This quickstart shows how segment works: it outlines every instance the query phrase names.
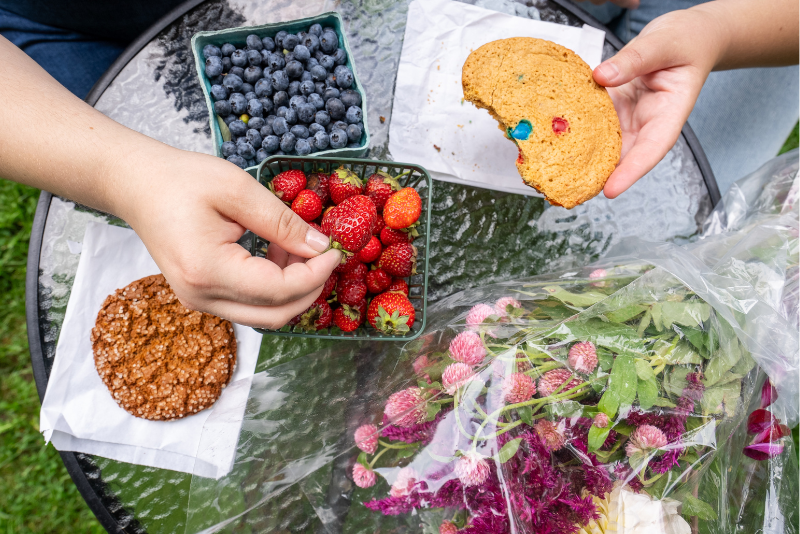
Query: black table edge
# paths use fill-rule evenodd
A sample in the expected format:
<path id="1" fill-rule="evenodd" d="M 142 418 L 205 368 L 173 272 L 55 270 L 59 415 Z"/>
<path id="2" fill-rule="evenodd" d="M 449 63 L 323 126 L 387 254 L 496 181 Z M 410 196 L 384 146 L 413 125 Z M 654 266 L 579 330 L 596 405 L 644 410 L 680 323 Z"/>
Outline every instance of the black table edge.
<path id="1" fill-rule="evenodd" d="M 40 327 L 38 289 L 40 256 L 47 216 L 53 194 L 42 190 L 37 206 L 32 227 L 27 263 L 26 278 L 26 319 L 28 339 L 32 365 L 39 398 L 43 400 L 49 378 L 45 368 Z M 128 46 L 94 85 L 84 100 L 93 107 L 105 91 L 131 59 L 168 26 L 205 0 L 187 0 L 161 18 Z M 114 534 L 128 532 L 117 521 L 90 483 L 81 467 L 76 453 L 59 451 L 62 461 L 79 492 L 103 528 Z M 697 162 L 714 207 L 720 199 L 720 193 L 709 163 L 697 137 L 687 122 L 681 130 Z M 584 10 L 568 0 L 551 0 L 566 11 L 589 24 L 605 31 L 607 40 L 618 50 L 624 46 L 623 42 L 599 21 Z"/>

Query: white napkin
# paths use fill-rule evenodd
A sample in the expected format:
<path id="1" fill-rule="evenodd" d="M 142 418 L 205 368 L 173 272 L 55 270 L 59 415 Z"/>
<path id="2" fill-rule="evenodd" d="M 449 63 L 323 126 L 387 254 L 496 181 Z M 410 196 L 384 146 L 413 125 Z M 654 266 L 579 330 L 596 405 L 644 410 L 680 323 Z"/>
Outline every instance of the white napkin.
<path id="1" fill-rule="evenodd" d="M 213 407 L 180 420 L 165 422 L 151 421 L 134 417 L 117 405 L 96 371 L 90 339 L 90 333 L 102 304 L 108 295 L 140 278 L 161 272 L 138 236 L 128 229 L 92 222 L 87 227 L 82 246 L 69 247 L 80 251 L 81 255 L 56 350 L 54 362 L 40 414 L 40 431 L 58 450 L 88 453 L 125 462 L 191 473 L 219 479 L 231 469 L 244 410 L 260 347 L 261 335 L 247 326 L 233 325 L 237 344 L 237 362 L 232 380 Z M 213 447 L 205 447 L 198 453 L 201 438 L 215 442 Z M 216 412 L 225 413 L 224 423 L 214 422 Z M 238 417 L 230 417 L 231 409 L 238 410 Z M 219 433 L 216 439 L 208 433 Z"/>
<path id="2" fill-rule="evenodd" d="M 586 25 L 580 28 L 520 18 L 449 0 L 415 0 L 410 4 L 402 52 L 399 65 L 389 136 L 389 150 L 394 160 L 418 163 L 427 168 L 436 179 L 509 192 L 540 196 L 534 189 L 524 185 L 516 168 L 517 148 L 498 130 L 497 123 L 486 110 L 480 110 L 463 99 L 461 80 L 462 66 L 471 51 L 491 41 L 512 37 L 534 37 L 549 40 L 573 50 L 593 69 L 601 62 L 605 32 Z"/>

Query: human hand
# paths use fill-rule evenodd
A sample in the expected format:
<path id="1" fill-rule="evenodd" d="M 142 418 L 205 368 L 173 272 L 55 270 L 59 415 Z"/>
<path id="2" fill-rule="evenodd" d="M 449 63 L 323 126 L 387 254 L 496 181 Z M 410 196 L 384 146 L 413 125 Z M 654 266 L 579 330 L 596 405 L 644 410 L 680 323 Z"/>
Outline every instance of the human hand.
<path id="1" fill-rule="evenodd" d="M 607 198 L 614 198 L 626 190 L 655 166 L 675 144 L 705 81 L 716 62 L 722 48 L 719 27 L 705 10 L 695 9 L 668 13 L 654 20 L 617 54 L 594 69 L 594 79 L 601 85 L 607 87 L 619 117 L 622 134 L 621 161 L 606 183 L 604 193 Z"/>
<path id="2" fill-rule="evenodd" d="M 633 9 L 638 8 L 640 4 L 640 0 L 590 0 L 591 3 L 595 5 L 601 5 L 609 1 L 614 4 L 622 8 Z M 575 0 L 578 2 L 582 2 L 585 0 Z"/>
<path id="3" fill-rule="evenodd" d="M 333 250 L 320 254 L 328 248 L 328 238 L 312 228 L 269 191 L 241 169 L 220 158 L 168 148 L 154 149 L 150 144 L 146 151 L 138 152 L 126 159 L 113 210 L 137 232 L 182 303 L 189 308 L 205 311 L 245 325 L 276 329 L 310 306 L 320 293 L 323 285 L 341 259 L 341 252 Z M 246 228 L 271 242 L 266 259 L 254 257 L 237 243 Z"/>

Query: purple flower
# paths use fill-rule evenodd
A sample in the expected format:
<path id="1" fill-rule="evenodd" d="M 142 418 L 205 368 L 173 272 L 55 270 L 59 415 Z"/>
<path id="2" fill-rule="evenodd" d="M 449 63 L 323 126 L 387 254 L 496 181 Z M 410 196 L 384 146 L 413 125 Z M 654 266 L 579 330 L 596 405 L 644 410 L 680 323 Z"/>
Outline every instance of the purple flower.
<path id="1" fill-rule="evenodd" d="M 768 443 L 758 443 L 744 447 L 743 451 L 746 456 L 758 461 L 762 461 L 779 455 L 783 452 L 784 446 L 782 442 L 774 443 L 766 442 Z"/>
<path id="2" fill-rule="evenodd" d="M 420 442 L 424 445 L 428 445 L 434 437 L 437 426 L 442 419 L 453 407 L 446 407 L 432 421 L 416 424 L 406 427 L 401 427 L 393 425 L 388 425 L 381 430 L 382 437 L 391 441 L 400 441 L 408 443 Z"/>
<path id="3" fill-rule="evenodd" d="M 761 408 L 763 409 L 769 406 L 778 398 L 778 394 L 776 388 L 772 384 L 768 377 L 762 388 L 761 395 Z"/>

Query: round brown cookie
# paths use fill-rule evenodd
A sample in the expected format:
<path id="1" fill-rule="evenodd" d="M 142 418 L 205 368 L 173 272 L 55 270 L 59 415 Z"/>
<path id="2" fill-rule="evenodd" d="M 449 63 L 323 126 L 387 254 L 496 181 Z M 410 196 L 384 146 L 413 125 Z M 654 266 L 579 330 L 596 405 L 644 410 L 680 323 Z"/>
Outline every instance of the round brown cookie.
<path id="1" fill-rule="evenodd" d="M 108 296 L 99 312 L 91 336 L 96 369 L 116 402 L 133 416 L 154 420 L 172 420 L 194 414 L 213 405 L 231 378 L 235 367 L 237 346 L 232 323 L 207 313 L 188 310 L 181 303 L 161 274 L 140 279 Z"/>
<path id="2" fill-rule="evenodd" d="M 480 108 L 487 109 L 519 149 L 517 168 L 525 183 L 541 192 L 553 204 L 571 208 L 597 195 L 614 169 L 620 157 L 621 135 L 618 117 L 606 89 L 594 81 L 590 67 L 571 50 L 546 40 L 531 38 L 511 38 L 487 43 L 470 54 L 462 68 L 462 85 L 465 98 Z"/>

